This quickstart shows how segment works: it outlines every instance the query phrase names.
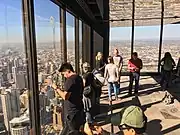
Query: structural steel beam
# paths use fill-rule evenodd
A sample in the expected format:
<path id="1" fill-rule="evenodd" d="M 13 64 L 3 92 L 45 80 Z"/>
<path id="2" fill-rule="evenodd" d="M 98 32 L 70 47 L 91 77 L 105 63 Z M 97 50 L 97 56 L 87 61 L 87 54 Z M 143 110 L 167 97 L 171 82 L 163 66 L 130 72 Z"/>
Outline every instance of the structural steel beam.
<path id="1" fill-rule="evenodd" d="M 161 24 L 160 35 L 159 48 L 159 53 L 158 66 L 158 72 L 160 72 L 161 63 L 160 62 L 161 58 L 162 46 L 163 34 L 163 30 L 164 26 L 163 28 L 164 23 L 164 19 L 163 21 L 164 15 L 164 0 L 161 0 L 161 6 L 162 10 L 161 15 L 162 16 L 161 19 Z"/>
<path id="2" fill-rule="evenodd" d="M 75 18 L 75 69 L 78 74 L 80 72 L 79 63 L 80 63 L 79 60 L 79 19 L 77 18 Z"/>
<path id="3" fill-rule="evenodd" d="M 161 59 L 162 45 L 163 36 L 164 22 L 164 18 L 163 20 L 164 16 L 164 0 L 161 0 L 161 6 L 162 10 L 161 15 L 162 16 L 161 19 L 161 25 L 160 34 L 159 47 L 159 53 L 158 66 L 158 72 L 162 71 L 161 70 L 161 65 L 160 61 Z"/>
<path id="4" fill-rule="evenodd" d="M 131 43 L 131 57 L 133 52 L 134 46 L 134 26 L 135 22 L 134 24 L 135 19 L 134 21 L 135 13 L 135 0 L 133 0 L 132 7 L 132 30 Z"/>
<path id="5" fill-rule="evenodd" d="M 60 33 L 61 39 L 60 37 L 61 43 L 61 52 L 62 50 L 61 54 L 64 56 L 62 56 L 63 62 L 67 62 L 67 43 L 66 28 L 66 11 L 62 8 L 60 8 Z"/>

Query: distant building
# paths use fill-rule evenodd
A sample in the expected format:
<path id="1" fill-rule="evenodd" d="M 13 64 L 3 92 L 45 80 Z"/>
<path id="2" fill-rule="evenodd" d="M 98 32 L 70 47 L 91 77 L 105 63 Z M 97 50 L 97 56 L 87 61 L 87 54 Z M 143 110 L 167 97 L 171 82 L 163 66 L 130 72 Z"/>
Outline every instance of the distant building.
<path id="1" fill-rule="evenodd" d="M 12 69 L 13 75 L 13 79 L 15 83 L 15 87 L 18 89 L 23 89 L 27 87 L 27 77 L 26 73 L 22 72 L 18 72 L 17 67 L 13 67 Z"/>
<path id="2" fill-rule="evenodd" d="M 19 67 L 19 62 L 18 58 L 15 58 L 14 61 L 14 67 Z"/>
<path id="3" fill-rule="evenodd" d="M 1 95 L 2 107 L 3 112 L 4 116 L 4 123 L 7 130 L 8 131 L 10 131 L 10 127 L 9 122 L 11 119 L 20 115 L 20 107 L 19 92 L 18 90 L 10 89 L 9 89 L 5 91 L 2 91 Z"/>
<path id="4" fill-rule="evenodd" d="M 46 118 L 46 108 L 47 104 L 48 100 L 47 102 L 47 97 L 44 93 L 40 93 L 39 95 L 39 99 L 40 111 L 40 121 L 41 125 L 45 124 Z"/>
<path id="5" fill-rule="evenodd" d="M 11 135 L 29 135 L 28 128 L 25 126 L 19 126 L 11 128 Z"/>
<path id="6" fill-rule="evenodd" d="M 12 61 L 8 61 L 7 66 L 8 73 L 12 73 L 12 69 L 13 65 Z"/>
<path id="7" fill-rule="evenodd" d="M 24 108 L 29 108 L 29 104 L 28 91 L 25 91 L 21 96 L 20 94 L 20 98 L 21 104 L 22 104 Z"/>
<path id="8" fill-rule="evenodd" d="M 10 122 L 11 131 L 11 135 L 29 135 L 29 128 L 30 122 L 29 117 L 28 117 L 24 115 L 24 116 L 13 118 Z"/>

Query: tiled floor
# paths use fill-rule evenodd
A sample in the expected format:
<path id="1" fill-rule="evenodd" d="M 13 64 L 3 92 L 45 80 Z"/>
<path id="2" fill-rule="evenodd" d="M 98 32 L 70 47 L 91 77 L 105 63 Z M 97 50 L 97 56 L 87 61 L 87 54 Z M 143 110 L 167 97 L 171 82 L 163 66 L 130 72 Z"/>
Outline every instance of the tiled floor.
<path id="1" fill-rule="evenodd" d="M 130 105 L 136 105 L 141 106 L 145 113 L 148 118 L 148 122 L 147 131 L 148 135 L 180 135 L 180 104 L 178 100 L 180 99 L 180 85 L 172 85 L 170 89 L 169 90 L 170 93 L 176 97 L 173 104 L 169 105 L 165 105 L 165 104 L 162 100 L 165 94 L 157 83 L 158 82 L 158 78 L 153 78 L 149 76 L 143 77 L 141 77 L 140 84 L 139 96 L 137 97 L 131 96 L 133 97 L 128 97 L 126 96 L 128 91 L 128 77 L 124 76 L 121 79 L 121 92 L 120 97 L 121 95 L 122 100 L 112 102 L 112 107 L 109 105 L 107 91 L 107 87 L 103 87 L 103 93 L 101 99 L 101 113 L 100 115 L 96 117 L 96 120 L 102 125 L 105 130 L 112 131 L 112 127 L 110 123 L 111 107 L 112 109 L 112 113 L 116 113 L 120 111 L 122 107 Z M 117 127 L 113 127 L 115 133 L 118 131 Z"/>

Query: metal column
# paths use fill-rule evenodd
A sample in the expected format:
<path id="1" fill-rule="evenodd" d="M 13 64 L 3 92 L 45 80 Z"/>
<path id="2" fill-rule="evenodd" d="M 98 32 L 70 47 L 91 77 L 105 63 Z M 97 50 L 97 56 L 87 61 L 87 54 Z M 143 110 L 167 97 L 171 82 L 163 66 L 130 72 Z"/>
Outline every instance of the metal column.
<path id="1" fill-rule="evenodd" d="M 161 6 L 162 10 L 161 15 L 161 24 L 160 35 L 159 48 L 159 53 L 158 66 L 158 72 L 162 71 L 161 70 L 161 69 L 160 66 L 161 68 L 160 63 L 161 57 L 162 45 L 163 35 L 163 31 L 164 19 L 163 21 L 164 17 L 164 0 L 161 0 Z"/>
<path id="2" fill-rule="evenodd" d="M 29 95 L 29 105 L 30 121 L 31 129 L 30 134 L 35 135 L 40 135 L 41 133 L 40 120 L 39 103 L 39 99 L 38 80 L 37 59 L 36 44 L 36 37 L 35 26 L 34 7 L 34 1 L 32 0 L 22 0 L 23 19 L 23 21 L 24 41 L 26 54 L 27 66 L 28 85 Z"/>
<path id="3" fill-rule="evenodd" d="M 79 59 L 79 19 L 77 18 L 75 18 L 75 69 L 78 74 L 80 71 L 80 70 L 79 66 L 80 68 L 79 64 L 80 66 L 79 62 L 80 64 Z"/>
<path id="4" fill-rule="evenodd" d="M 61 54 L 63 61 L 63 62 L 67 62 L 67 44 L 66 29 L 66 11 L 62 8 L 60 8 L 60 33 L 61 39 L 60 37 L 61 43 Z"/>
<path id="5" fill-rule="evenodd" d="M 135 0 L 133 0 L 132 5 L 132 29 L 131 42 L 131 57 L 134 49 L 134 23 L 135 19 L 134 21 L 135 16 L 134 18 L 135 14 Z"/>
<path id="6" fill-rule="evenodd" d="M 91 51 L 90 56 L 90 61 L 91 69 L 93 70 L 95 66 L 94 63 L 95 60 L 94 55 L 94 31 L 92 27 L 91 26 L 90 33 L 90 53 Z"/>

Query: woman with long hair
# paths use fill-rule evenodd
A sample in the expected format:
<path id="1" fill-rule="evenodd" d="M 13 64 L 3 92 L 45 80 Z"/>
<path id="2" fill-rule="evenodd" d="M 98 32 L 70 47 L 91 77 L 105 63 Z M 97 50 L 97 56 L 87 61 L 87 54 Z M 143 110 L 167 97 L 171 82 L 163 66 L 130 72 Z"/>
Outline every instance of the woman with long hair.
<path id="1" fill-rule="evenodd" d="M 119 90 L 118 92 L 119 88 L 118 90 L 119 86 L 118 88 L 119 76 L 119 70 L 117 66 L 117 64 L 116 66 L 113 62 L 113 59 L 110 55 L 108 58 L 108 63 L 105 67 L 105 69 L 104 78 L 107 79 L 108 83 L 108 87 L 109 101 L 112 101 L 112 88 L 113 90 L 115 95 L 115 99 L 118 100 L 118 96 Z"/>
<path id="2" fill-rule="evenodd" d="M 160 83 L 161 87 L 165 90 L 169 87 L 170 86 L 168 86 L 171 79 L 171 75 L 172 71 L 175 66 L 175 62 L 170 53 L 168 52 L 166 52 L 164 56 L 160 62 L 160 63 L 162 67 L 162 77 Z"/>
<path id="3" fill-rule="evenodd" d="M 103 54 L 100 52 L 98 52 L 95 59 L 96 61 L 96 71 L 97 69 L 99 73 L 103 74 L 104 73 L 105 63 L 103 58 Z"/>

